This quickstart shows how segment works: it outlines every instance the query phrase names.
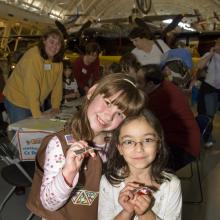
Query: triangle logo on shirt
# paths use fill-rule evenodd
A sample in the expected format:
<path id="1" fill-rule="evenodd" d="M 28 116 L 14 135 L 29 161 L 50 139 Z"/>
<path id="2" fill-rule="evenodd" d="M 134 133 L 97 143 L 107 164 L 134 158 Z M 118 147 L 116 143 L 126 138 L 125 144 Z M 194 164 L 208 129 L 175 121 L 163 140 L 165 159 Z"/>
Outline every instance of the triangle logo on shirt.
<path id="1" fill-rule="evenodd" d="M 91 206 L 94 201 L 98 195 L 98 193 L 96 192 L 84 190 L 78 190 L 74 195 L 71 200 L 72 200 L 73 204 L 80 205 L 84 205 Z"/>

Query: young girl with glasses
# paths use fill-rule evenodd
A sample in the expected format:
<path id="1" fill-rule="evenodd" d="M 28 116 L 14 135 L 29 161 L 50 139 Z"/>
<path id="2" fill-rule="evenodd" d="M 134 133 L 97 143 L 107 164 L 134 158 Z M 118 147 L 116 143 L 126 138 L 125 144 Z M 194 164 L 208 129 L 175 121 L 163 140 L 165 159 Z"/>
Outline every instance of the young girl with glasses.
<path id="1" fill-rule="evenodd" d="M 174 175 L 165 171 L 165 166 L 168 158 L 168 152 L 164 140 L 164 134 L 159 122 L 152 113 L 145 109 L 140 114 L 126 118 L 120 126 L 114 131 L 110 145 L 106 171 L 101 180 L 100 187 L 98 215 L 98 220 L 108 220 L 113 219 L 128 220 L 132 219 L 139 220 L 152 220 L 156 219 L 165 220 L 181 220 L 182 198 L 180 180 Z"/>

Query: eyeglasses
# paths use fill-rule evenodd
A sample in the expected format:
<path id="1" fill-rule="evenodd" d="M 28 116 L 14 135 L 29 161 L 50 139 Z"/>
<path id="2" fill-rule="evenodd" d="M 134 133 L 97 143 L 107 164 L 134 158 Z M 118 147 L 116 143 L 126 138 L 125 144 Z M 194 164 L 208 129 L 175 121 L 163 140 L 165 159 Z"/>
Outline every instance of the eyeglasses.
<path id="1" fill-rule="evenodd" d="M 146 148 L 152 146 L 157 142 L 159 141 L 159 140 L 155 138 L 156 139 L 152 138 L 146 138 L 143 140 L 138 142 L 133 140 L 124 140 L 124 141 L 120 143 L 124 148 L 128 148 L 129 149 L 134 148 L 139 142 L 142 146 L 142 147 Z"/>

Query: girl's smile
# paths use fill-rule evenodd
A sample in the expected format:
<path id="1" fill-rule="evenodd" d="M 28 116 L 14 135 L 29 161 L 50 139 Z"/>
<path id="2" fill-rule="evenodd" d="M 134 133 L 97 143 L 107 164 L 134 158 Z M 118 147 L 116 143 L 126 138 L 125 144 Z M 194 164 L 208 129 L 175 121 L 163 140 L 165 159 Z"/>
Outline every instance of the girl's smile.
<path id="1" fill-rule="evenodd" d="M 109 131 L 113 130 L 124 120 L 125 116 L 121 110 L 115 105 L 111 103 L 122 93 L 120 92 L 119 92 L 114 95 L 108 98 L 105 98 L 104 95 L 98 95 L 93 99 L 89 105 L 87 112 L 88 118 L 92 129 L 96 135 L 101 132 L 104 131 Z"/>

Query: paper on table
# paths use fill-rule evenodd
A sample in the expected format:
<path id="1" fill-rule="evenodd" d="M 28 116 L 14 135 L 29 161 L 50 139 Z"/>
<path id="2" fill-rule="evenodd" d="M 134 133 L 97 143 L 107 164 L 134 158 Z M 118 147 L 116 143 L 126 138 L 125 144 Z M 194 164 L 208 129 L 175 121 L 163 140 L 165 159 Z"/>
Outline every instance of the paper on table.
<path id="1" fill-rule="evenodd" d="M 50 119 L 42 118 L 37 119 L 32 118 L 26 119 L 13 124 L 9 125 L 9 130 L 20 130 L 18 129 L 34 131 L 36 130 L 54 132 L 62 130 L 64 128 L 65 122 L 61 121 L 51 121 Z"/>

